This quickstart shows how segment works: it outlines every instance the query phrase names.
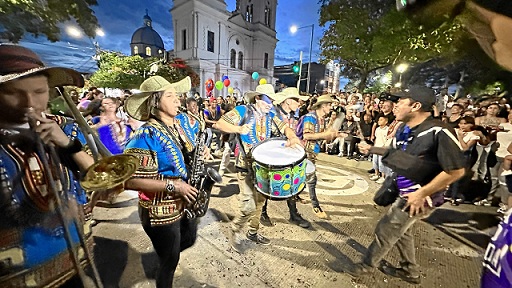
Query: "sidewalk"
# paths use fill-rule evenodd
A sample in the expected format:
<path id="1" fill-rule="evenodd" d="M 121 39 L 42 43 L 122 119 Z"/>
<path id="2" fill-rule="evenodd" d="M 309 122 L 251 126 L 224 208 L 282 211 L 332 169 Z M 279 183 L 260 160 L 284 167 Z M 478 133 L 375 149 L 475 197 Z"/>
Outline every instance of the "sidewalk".
<path id="1" fill-rule="evenodd" d="M 373 238 L 373 228 L 386 209 L 373 205 L 372 196 L 378 185 L 368 179 L 368 163 L 323 154 L 319 158 L 317 170 L 322 178 L 319 182 L 322 191 L 318 196 L 322 206 L 331 219 L 323 220 L 315 218 L 310 204 L 298 204 L 299 212 L 313 224 L 308 230 L 288 223 L 288 210 L 284 201 L 269 201 L 268 213 L 276 226 L 270 227 L 261 226 L 260 232 L 272 241 L 270 246 L 257 245 L 247 240 L 244 245 L 245 252 L 241 255 L 231 249 L 228 242 L 230 222 L 238 208 L 238 188 L 235 174 L 225 173 L 223 185 L 213 189 L 209 213 L 201 219 L 198 239 L 194 247 L 183 252 L 175 280 L 175 287 L 413 287 L 405 282 L 390 278 L 378 271 L 366 277 L 355 279 L 342 271 L 354 262 L 358 262 Z M 488 229 L 493 223 L 492 208 L 461 205 L 456 210 L 449 206 L 444 206 L 432 214 L 430 218 L 414 226 L 414 234 L 417 247 L 417 257 L 422 273 L 422 287 L 478 287 L 481 270 L 481 258 L 488 236 Z M 96 243 L 95 252 L 98 268 L 106 287 L 153 287 L 157 259 L 149 240 L 143 231 L 138 219 L 136 194 L 125 191 L 118 208 L 95 208 L 94 217 L 99 223 L 94 229 Z M 398 254 L 397 250 L 392 250 L 387 260 L 396 264 Z M 481 218 L 490 220 L 482 224 Z M 307 193 L 302 193 L 303 198 L 307 198 Z"/>

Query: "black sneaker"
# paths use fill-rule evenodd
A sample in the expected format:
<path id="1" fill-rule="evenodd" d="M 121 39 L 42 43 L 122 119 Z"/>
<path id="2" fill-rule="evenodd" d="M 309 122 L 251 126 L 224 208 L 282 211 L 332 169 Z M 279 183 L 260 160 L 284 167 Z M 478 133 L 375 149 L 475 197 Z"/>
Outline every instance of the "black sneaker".
<path id="1" fill-rule="evenodd" d="M 267 238 L 258 233 L 254 234 L 252 234 L 249 232 L 248 231 L 246 235 L 248 239 L 256 243 L 258 243 L 264 245 L 270 245 L 270 240 Z"/>
<path id="2" fill-rule="evenodd" d="M 289 220 L 290 222 L 299 226 L 303 228 L 308 228 L 310 227 L 310 223 L 306 220 L 299 214 L 297 213 L 298 214 L 291 215 Z"/>
<path id="3" fill-rule="evenodd" d="M 368 173 L 373 174 L 375 173 L 375 171 L 373 168 L 369 170 L 367 170 Z"/>
<path id="4" fill-rule="evenodd" d="M 397 268 L 392 266 L 387 263 L 381 263 L 380 267 L 379 265 L 379 270 L 385 274 L 396 278 L 399 278 L 409 283 L 414 284 L 419 284 L 421 283 L 421 279 L 419 275 L 418 276 L 414 276 L 412 275 L 407 271 L 402 268 Z"/>
<path id="5" fill-rule="evenodd" d="M 349 269 L 346 270 L 348 271 L 343 271 L 355 277 L 358 277 L 366 275 L 370 273 L 373 269 L 373 268 L 363 263 L 356 263 Z"/>
<path id="6" fill-rule="evenodd" d="M 262 225 L 270 227 L 274 225 L 273 224 L 270 219 L 267 213 L 266 212 L 262 212 L 260 218 L 260 222 Z"/>

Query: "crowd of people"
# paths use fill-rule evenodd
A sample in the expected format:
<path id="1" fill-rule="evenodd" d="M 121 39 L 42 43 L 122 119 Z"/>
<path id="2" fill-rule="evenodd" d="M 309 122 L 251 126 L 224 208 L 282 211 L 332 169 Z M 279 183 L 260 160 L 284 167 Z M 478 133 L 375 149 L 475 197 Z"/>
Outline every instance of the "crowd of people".
<path id="1" fill-rule="evenodd" d="M 507 187 L 512 160 L 512 114 L 505 98 L 492 97 L 476 102 L 468 98 L 448 99 L 447 105 L 438 105 L 433 90 L 422 86 L 381 94 L 361 94 L 357 92 L 304 96 L 295 88 L 274 89 L 270 84 L 259 85 L 239 99 L 230 96 L 204 98 L 197 93 L 190 98 L 191 82 L 189 77 L 173 83 L 157 75 L 146 79 L 134 95 L 128 90 L 120 97 L 106 97 L 100 89 L 92 87 L 81 94 L 76 90 L 70 90 L 69 95 L 81 115 L 71 115 L 62 106 L 49 112 L 51 89 L 64 86 L 83 87 L 84 81 L 80 74 L 70 69 L 45 67 L 37 55 L 28 49 L 13 45 L 0 45 L 0 147 L 1 232 L 4 237 L 1 249 L 0 284 L 10 286 L 26 286 L 25 279 L 35 279 L 34 286 L 57 286 L 73 278 L 78 273 L 84 282 L 81 270 L 84 265 L 95 267 L 88 250 L 91 240 L 93 194 L 87 194 L 80 185 L 81 177 L 94 162 L 89 141 L 82 130 L 93 129 L 99 141 L 112 154 L 133 155 L 138 163 L 137 169 L 123 187 L 139 192 L 138 210 L 141 223 L 158 256 L 157 287 L 171 287 L 181 252 L 194 244 L 197 236 L 197 218 L 187 217 L 186 211 L 197 201 L 202 188 L 191 184 L 194 159 L 211 160 L 213 156 L 220 157 L 219 174 L 236 172 L 240 193 L 240 208 L 231 226 L 230 241 L 233 250 L 243 254 L 243 238 L 267 246 L 271 241 L 259 232 L 259 224 L 272 225 L 267 210 L 267 200 L 284 195 L 290 214 L 290 222 L 306 229 L 312 225 L 298 211 L 296 203 L 304 200 L 298 195 L 307 186 L 313 212 L 319 219 L 330 219 L 316 194 L 317 175 L 314 168 L 319 153 L 327 153 L 353 161 L 373 161 L 370 180 L 397 188 L 388 211 L 376 225 L 375 237 L 362 261 L 346 272 L 359 277 L 375 268 L 411 283 L 421 283 L 410 227 L 446 200 L 453 204 L 497 205 L 504 214 L 512 205 L 512 198 Z M 287 175 L 276 173 L 271 179 L 261 178 L 253 167 L 252 149 L 275 138 L 284 139 L 284 147 L 305 155 L 296 163 L 292 163 Z M 382 260 L 395 245 L 400 252 L 401 262 L 397 267 Z M 81 127 L 69 116 L 86 118 L 88 127 Z M 103 196 L 113 202 L 115 193 L 104 191 Z M 236 160 L 233 169 L 229 169 L 231 155 Z M 74 252 L 79 245 L 85 252 L 79 255 Z M 198 145 L 208 145 L 200 155 Z M 204 135 L 208 136 L 205 144 L 198 141 Z"/>

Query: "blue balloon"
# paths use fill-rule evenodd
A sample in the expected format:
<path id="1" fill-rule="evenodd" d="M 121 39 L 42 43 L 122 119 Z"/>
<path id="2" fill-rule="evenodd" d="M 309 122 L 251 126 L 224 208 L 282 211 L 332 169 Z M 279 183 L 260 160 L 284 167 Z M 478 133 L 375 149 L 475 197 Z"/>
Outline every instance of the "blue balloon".
<path id="1" fill-rule="evenodd" d="M 257 72 L 253 72 L 252 74 L 252 78 L 255 80 L 257 80 L 259 77 L 259 73 Z"/>
<path id="2" fill-rule="evenodd" d="M 222 78 L 222 82 L 223 82 L 227 79 L 228 79 L 230 78 L 226 75 L 225 74 Z"/>

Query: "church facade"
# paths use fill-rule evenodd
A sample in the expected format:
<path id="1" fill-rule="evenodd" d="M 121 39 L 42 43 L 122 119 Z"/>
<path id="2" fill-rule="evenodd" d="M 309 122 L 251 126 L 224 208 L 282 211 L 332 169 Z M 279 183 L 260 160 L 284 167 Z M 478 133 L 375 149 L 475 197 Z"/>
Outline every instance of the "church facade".
<path id="1" fill-rule="evenodd" d="M 133 33 L 130 44 L 131 50 L 131 56 L 138 55 L 142 57 L 158 57 L 163 58 L 165 53 L 165 48 L 161 36 L 153 29 L 152 24 L 152 19 L 149 17 L 147 9 L 146 14 L 143 18 L 143 26 L 139 28 Z"/>
<path id="2" fill-rule="evenodd" d="M 214 96 L 225 96 L 231 94 L 239 98 L 247 91 L 255 89 L 261 79 L 265 79 L 267 83 L 274 83 L 273 71 L 275 50 L 277 41 L 275 28 L 277 0 L 237 0 L 235 12 L 228 12 L 226 3 L 222 0 L 174 0 L 174 6 L 171 10 L 174 29 L 174 56 L 184 60 L 200 75 L 201 85 L 196 89 L 203 98 L 207 94 L 204 83 L 209 79 L 215 81 L 222 81 L 223 76 L 228 76 L 234 93 L 228 93 L 228 88 L 224 86 L 221 90 L 213 89 Z M 260 76 L 256 79 L 252 78 L 254 71 Z"/>

